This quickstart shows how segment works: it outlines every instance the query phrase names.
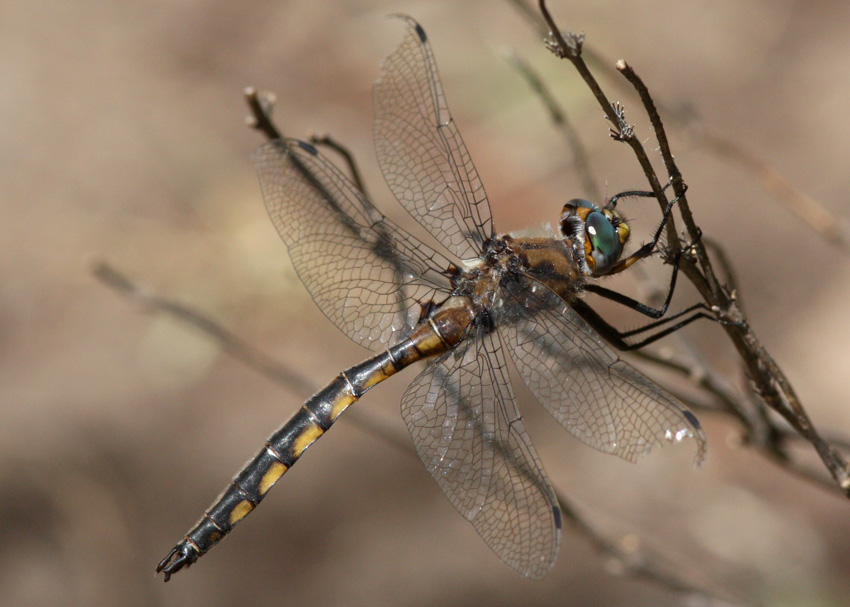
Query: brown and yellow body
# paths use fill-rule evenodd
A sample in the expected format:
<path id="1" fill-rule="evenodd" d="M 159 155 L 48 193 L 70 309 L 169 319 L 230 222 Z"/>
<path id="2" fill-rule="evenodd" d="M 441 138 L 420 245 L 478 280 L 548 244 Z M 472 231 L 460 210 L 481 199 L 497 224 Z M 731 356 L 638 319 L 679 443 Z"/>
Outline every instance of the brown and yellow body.
<path id="1" fill-rule="evenodd" d="M 584 284 L 585 277 L 580 270 L 580 266 L 576 261 L 576 252 L 570 240 L 553 236 L 533 237 L 507 236 L 511 251 L 521 263 L 525 274 L 544 284 L 567 301 L 571 300 Z"/>
<path id="2" fill-rule="evenodd" d="M 493 238 L 486 254 L 489 258 L 476 260 L 454 278 L 456 295 L 434 307 L 430 315 L 422 319 L 409 337 L 393 347 L 342 372 L 329 384 L 306 401 L 296 414 L 269 438 L 261 451 L 237 474 L 232 482 L 185 537 L 159 565 L 167 578 L 177 569 L 194 562 L 216 544 L 259 504 L 271 488 L 311 445 L 327 431 L 345 409 L 358 400 L 372 387 L 417 361 L 441 354 L 461 343 L 482 313 L 489 307 L 503 277 L 517 271 L 535 278 L 566 299 L 571 299 L 584 280 L 576 267 L 574 250 L 566 240 L 545 236 L 504 236 Z"/>
<path id="3" fill-rule="evenodd" d="M 343 371 L 329 384 L 306 401 L 296 414 L 270 437 L 261 451 L 247 463 L 199 521 L 161 562 L 157 570 L 164 572 L 167 580 L 173 572 L 193 563 L 216 544 L 259 504 L 271 488 L 311 445 L 327 431 L 345 409 L 358 400 L 372 387 L 417 361 L 443 353 L 462 341 L 474 319 L 472 307 L 463 304 L 462 298 L 453 298 L 422 320 L 409 338 L 381 353 Z"/>

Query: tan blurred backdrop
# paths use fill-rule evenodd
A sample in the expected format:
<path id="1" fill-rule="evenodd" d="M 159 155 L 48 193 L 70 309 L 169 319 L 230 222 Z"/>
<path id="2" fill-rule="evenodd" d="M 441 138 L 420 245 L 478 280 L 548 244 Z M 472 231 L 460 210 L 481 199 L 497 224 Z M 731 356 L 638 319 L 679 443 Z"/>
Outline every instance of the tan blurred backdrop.
<path id="1" fill-rule="evenodd" d="M 600 110 L 568 66 L 556 61 L 508 1 L 290 1 L 276 2 L 1 3 L 0 8 L 0 555 L 0 605 L 678 605 L 683 597 L 643 582 L 613 575 L 611 563 L 568 527 L 557 566 L 542 583 L 524 580 L 500 563 L 446 501 L 418 461 L 343 419 L 234 533 L 199 563 L 164 586 L 152 569 L 244 462 L 308 394 L 279 386 L 222 353 L 212 340 L 166 317 L 147 314 L 92 279 L 90 265 L 103 258 L 154 291 L 193 305 L 319 385 L 366 355 L 319 314 L 298 282 L 264 209 L 248 157 L 262 139 L 245 126 L 244 85 L 277 93 L 276 119 L 290 136 L 328 131 L 354 149 L 376 202 L 401 217 L 381 179 L 372 151 L 370 94 L 380 61 L 402 38 L 403 26 L 384 17 L 399 11 L 415 16 L 429 33 L 453 112 L 487 188 L 500 231 L 555 219 L 565 199 L 583 195 L 561 138 L 500 51 L 513 47 L 543 73 L 585 138 L 596 175 L 608 194 L 645 185 L 630 151 L 610 141 Z M 627 58 L 659 98 L 674 108 L 690 106 L 707 126 L 744 144 L 841 218 L 847 210 L 850 82 L 850 4 L 843 2 L 551 1 L 561 27 L 586 31 L 589 46 L 612 59 Z M 846 605 L 850 600 L 847 502 L 797 479 L 735 444 L 735 424 L 703 413 L 711 451 L 703 469 L 691 469 L 689 447 L 663 449 L 635 466 L 590 451 L 555 426 L 522 391 L 522 406 L 551 479 L 613 538 L 632 534 L 674 563 L 684 577 L 722 594 L 777 605 Z M 747 173 L 690 145 L 682 132 L 672 132 L 674 150 L 689 186 L 691 205 L 704 232 L 722 243 L 735 264 L 751 323 L 794 383 L 814 420 L 823 430 L 850 435 L 847 397 L 849 257 L 825 243 L 770 198 Z M 743 381 L 733 353 L 718 329 L 705 322 L 687 334 L 733 387 Z M 370 393 L 358 406 L 370 409 L 404 439 L 397 401 L 412 371 Z M 625 208 L 640 239 L 659 221 L 656 207 L 637 200 Z M 611 98 L 625 102 L 629 120 L 649 138 L 641 109 L 621 83 L 603 80 Z M 693 301 L 685 289 L 675 306 Z"/>

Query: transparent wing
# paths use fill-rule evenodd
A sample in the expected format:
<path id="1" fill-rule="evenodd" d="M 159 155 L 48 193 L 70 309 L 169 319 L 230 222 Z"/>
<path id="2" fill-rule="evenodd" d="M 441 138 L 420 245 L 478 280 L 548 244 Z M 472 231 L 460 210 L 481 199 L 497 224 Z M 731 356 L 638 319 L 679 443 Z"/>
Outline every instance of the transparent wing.
<path id="1" fill-rule="evenodd" d="M 451 503 L 474 527 L 491 549 L 508 565 L 529 578 L 541 578 L 550 570 L 557 556 L 561 526 L 560 511 L 556 499 L 518 412 L 505 367 L 505 360 L 498 337 L 493 334 L 469 339 L 455 349 L 432 362 L 412 383 L 402 398 L 402 413 L 421 459 Z"/>
<path id="2" fill-rule="evenodd" d="M 483 186 L 461 137 L 450 115 L 430 46 L 420 25 L 408 17 L 402 17 L 408 25 L 408 31 L 402 43 L 382 64 L 382 73 L 374 88 L 375 128 L 375 142 L 378 160 L 388 186 L 403 206 L 440 242 L 462 259 L 477 257 L 482 250 L 483 243 L 493 232 L 490 207 Z"/>
<path id="3" fill-rule="evenodd" d="M 705 436 L 696 417 L 673 397 L 621 359 L 609 345 L 574 311 L 560 297 L 543 285 L 527 277 L 521 277 L 518 281 L 504 284 L 500 290 L 495 306 L 497 319 L 515 363 L 528 387 L 558 422 L 579 439 L 600 451 L 615 454 L 629 461 L 634 461 L 653 447 L 680 440 L 687 437 L 695 439 L 697 448 L 695 463 L 701 463 L 706 447 Z"/>
<path id="4" fill-rule="evenodd" d="M 450 266 L 448 260 L 384 218 L 353 184 L 309 144 L 295 140 L 277 140 L 258 148 L 253 157 L 265 203 L 273 223 L 287 247 L 294 267 L 316 303 L 329 319 L 353 340 L 370 349 L 380 350 L 405 338 L 419 319 L 420 304 L 449 291 L 448 279 L 440 272 Z"/>

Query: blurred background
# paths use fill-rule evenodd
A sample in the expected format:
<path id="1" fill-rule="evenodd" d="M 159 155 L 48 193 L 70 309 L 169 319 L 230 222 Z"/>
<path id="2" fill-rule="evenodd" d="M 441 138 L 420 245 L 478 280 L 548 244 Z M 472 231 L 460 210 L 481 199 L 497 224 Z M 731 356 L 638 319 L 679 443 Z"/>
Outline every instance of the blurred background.
<path id="1" fill-rule="evenodd" d="M 264 209 L 249 159 L 262 137 L 245 126 L 244 86 L 276 92 L 278 125 L 292 136 L 329 132 L 354 150 L 374 199 L 396 219 L 404 216 L 383 184 L 372 150 L 371 87 L 382 59 L 402 40 L 404 27 L 384 16 L 402 11 L 420 20 L 430 37 L 453 113 L 484 182 L 501 232 L 556 219 L 565 199 L 584 195 L 569 152 L 536 98 L 504 58 L 503 49 L 513 48 L 544 75 L 586 143 L 595 176 L 606 195 L 646 186 L 630 150 L 610 141 L 601 111 L 572 69 L 544 50 L 540 37 L 508 1 L 423 0 L 239 2 L 34 3 L 10 1 L 0 6 L 0 244 L 0 605 L 513 605 L 681 605 L 688 597 L 626 575 L 572 528 L 565 529 L 559 562 L 544 582 L 523 580 L 500 562 L 453 509 L 415 457 L 343 418 L 250 517 L 199 563 L 164 586 L 152 569 L 273 430 L 294 412 L 311 391 L 280 386 L 223 353 L 213 339 L 164 315 L 150 314 L 93 279 L 91 265 L 104 259 L 145 288 L 195 307 L 306 378 L 313 390 L 367 355 L 323 318 L 299 283 Z M 725 417 L 702 413 L 710 444 L 707 464 L 693 470 L 691 445 L 657 451 L 634 466 L 594 452 L 567 435 L 520 389 L 520 403 L 550 478 L 602 532 L 668 563 L 690 583 L 741 602 L 781 605 L 846 605 L 850 600 L 850 511 L 846 501 L 783 470 L 739 445 L 737 425 Z M 613 60 L 627 58 L 660 101 L 677 111 L 687 107 L 707 127 L 752 151 L 842 219 L 847 208 L 850 77 L 850 4 L 843 2 L 614 2 L 553 0 L 550 7 L 562 29 L 584 30 L 588 47 Z M 848 253 L 827 243 L 771 198 L 750 174 L 692 144 L 685 131 L 671 131 L 672 145 L 688 185 L 692 208 L 705 234 L 721 242 L 735 266 L 752 327 L 791 379 L 816 425 L 828 433 L 850 436 L 847 395 L 850 276 Z M 686 336 L 732 388 L 744 386 L 736 355 L 717 326 L 705 322 L 687 329 Z M 412 370 L 370 393 L 361 403 L 403 440 L 407 437 L 397 406 Z M 620 100 L 650 150 L 654 145 L 641 108 L 622 82 L 601 78 L 612 100 Z M 655 203 L 625 202 L 635 238 L 645 240 L 660 219 Z M 668 270 L 656 260 L 641 264 L 662 281 Z M 605 286 L 635 292 L 626 275 Z M 673 307 L 686 307 L 695 296 L 683 288 Z"/>

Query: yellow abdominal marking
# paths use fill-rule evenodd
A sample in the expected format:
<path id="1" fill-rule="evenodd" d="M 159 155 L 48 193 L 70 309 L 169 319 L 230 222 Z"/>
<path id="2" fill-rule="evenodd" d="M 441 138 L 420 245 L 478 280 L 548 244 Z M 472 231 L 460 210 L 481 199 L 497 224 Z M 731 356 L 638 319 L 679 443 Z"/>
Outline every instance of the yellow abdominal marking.
<path id="1" fill-rule="evenodd" d="M 427 355 L 436 350 L 439 351 L 446 349 L 442 339 L 436 331 L 435 331 L 416 345 L 418 351 L 424 355 Z"/>
<path id="2" fill-rule="evenodd" d="M 231 526 L 236 524 L 250 512 L 255 507 L 249 500 L 243 500 L 236 506 L 230 514 L 229 521 Z"/>
<path id="3" fill-rule="evenodd" d="M 383 381 L 395 373 L 395 369 L 384 367 L 367 378 L 363 386 L 364 391 Z"/>
<path id="4" fill-rule="evenodd" d="M 261 495 L 265 495 L 268 491 L 281 477 L 286 472 L 287 468 L 282 462 L 275 462 L 263 476 L 261 480 L 258 488 Z"/>
<path id="5" fill-rule="evenodd" d="M 291 452 L 294 458 L 300 457 L 304 450 L 325 432 L 318 425 L 313 424 L 305 428 L 305 429 L 295 440 Z"/>
<path id="6" fill-rule="evenodd" d="M 352 394 L 344 393 L 334 402 L 331 412 L 331 421 L 333 421 L 349 406 L 357 400 Z"/>

